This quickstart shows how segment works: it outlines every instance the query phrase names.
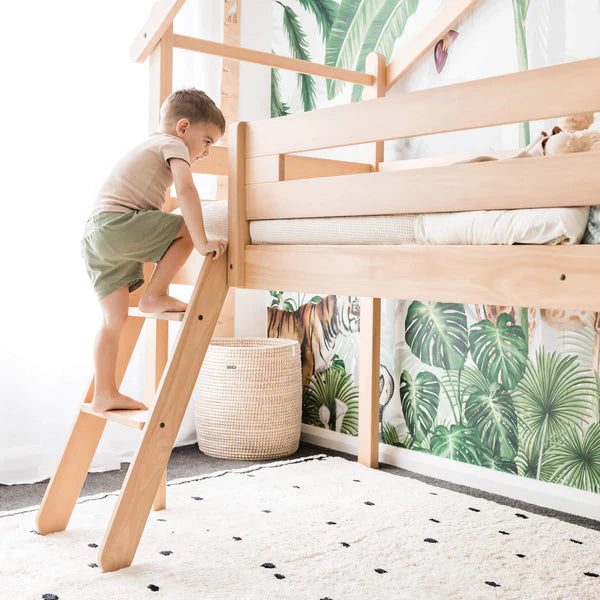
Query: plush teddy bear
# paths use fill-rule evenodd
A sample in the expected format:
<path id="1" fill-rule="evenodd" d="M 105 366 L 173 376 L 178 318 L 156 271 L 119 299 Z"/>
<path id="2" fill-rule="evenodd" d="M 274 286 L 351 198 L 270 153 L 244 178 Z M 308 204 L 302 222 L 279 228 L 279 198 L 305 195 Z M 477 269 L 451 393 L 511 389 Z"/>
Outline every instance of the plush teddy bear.
<path id="1" fill-rule="evenodd" d="M 600 151 L 600 131 L 588 131 L 587 129 L 594 121 L 594 112 L 586 112 L 575 115 L 560 118 L 552 133 L 545 142 L 544 147 L 544 153 L 547 155 L 554 155 L 588 151 Z"/>

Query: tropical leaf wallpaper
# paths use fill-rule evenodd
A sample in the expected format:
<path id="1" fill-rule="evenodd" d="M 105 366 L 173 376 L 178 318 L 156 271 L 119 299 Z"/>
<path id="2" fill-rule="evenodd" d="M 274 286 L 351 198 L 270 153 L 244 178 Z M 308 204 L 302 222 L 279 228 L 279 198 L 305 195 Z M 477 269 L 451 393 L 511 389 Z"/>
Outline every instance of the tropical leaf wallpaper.
<path id="1" fill-rule="evenodd" d="M 382 299 L 380 389 L 380 440 L 384 443 L 527 477 L 600 493 L 600 319 L 599 313 L 520 307 L 427 302 L 416 299 Z M 421 89 L 600 55 L 597 33 L 600 23 L 600 6 L 594 1 L 566 5 L 566 0 L 484 0 L 451 30 L 389 93 Z M 272 290 L 268 315 L 268 336 L 298 339 L 302 349 L 304 390 L 303 397 L 303 422 L 348 435 L 358 435 L 358 384 L 360 312 L 359 298 L 330 295 L 318 290 L 309 294 Z M 370 51 L 384 53 L 388 62 L 446 3 L 441 0 L 273 0 L 272 52 L 362 71 Z M 386 160 L 458 152 L 478 151 L 523 146 L 548 124 L 542 121 L 467 132 L 386 142 Z M 274 70 L 272 74 L 271 113 L 273 117 L 362 100 L 362 87 Z"/>

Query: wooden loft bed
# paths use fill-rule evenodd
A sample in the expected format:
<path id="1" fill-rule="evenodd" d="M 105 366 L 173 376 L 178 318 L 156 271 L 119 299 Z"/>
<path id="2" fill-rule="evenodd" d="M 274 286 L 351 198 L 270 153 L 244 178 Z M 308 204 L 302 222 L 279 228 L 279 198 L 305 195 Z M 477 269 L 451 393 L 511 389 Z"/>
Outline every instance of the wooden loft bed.
<path id="1" fill-rule="evenodd" d="M 181 47 L 368 85 L 368 101 L 262 121 L 238 122 L 229 127 L 229 148 L 213 147 L 210 157 L 193 169 L 197 172 L 229 175 L 229 250 L 219 261 L 205 260 L 194 252 L 173 282 L 195 286 L 185 313 L 145 315 L 135 309 L 143 288 L 130 295 L 130 314 L 119 346 L 117 381 L 120 385 L 144 321 L 153 317 L 158 326 L 146 344 L 151 357 L 148 380 L 157 390 L 151 410 L 92 412 L 93 378 L 79 409 L 66 448 L 47 489 L 37 517 L 38 532 L 46 535 L 66 528 L 107 419 L 143 430 L 140 445 L 131 463 L 97 556 L 102 571 L 113 571 L 131 565 L 151 508 L 165 508 L 165 469 L 223 303 L 229 287 L 327 292 L 361 296 L 359 411 L 359 463 L 378 467 L 380 297 L 395 297 L 442 301 L 599 310 L 600 300 L 600 247 L 591 245 L 560 246 L 252 245 L 248 226 L 253 220 L 459 211 L 591 205 L 600 192 L 599 155 L 595 153 L 452 165 L 456 157 L 442 157 L 436 167 L 429 160 L 409 164 L 382 162 L 384 140 L 541 119 L 600 109 L 600 58 L 388 97 L 384 92 L 477 2 L 451 0 L 401 57 L 386 66 L 383 56 L 370 54 L 364 74 L 174 35 L 171 21 L 186 0 L 160 0 L 131 49 L 134 61 L 150 57 L 151 96 L 150 130 L 157 129 L 159 105 L 171 91 L 173 47 Z M 291 153 L 372 142 L 372 161 L 368 164 L 295 156 Z M 163 327 L 171 317 L 182 321 L 172 355 L 168 358 Z M 176 200 L 169 200 L 168 211 L 176 208 Z"/>

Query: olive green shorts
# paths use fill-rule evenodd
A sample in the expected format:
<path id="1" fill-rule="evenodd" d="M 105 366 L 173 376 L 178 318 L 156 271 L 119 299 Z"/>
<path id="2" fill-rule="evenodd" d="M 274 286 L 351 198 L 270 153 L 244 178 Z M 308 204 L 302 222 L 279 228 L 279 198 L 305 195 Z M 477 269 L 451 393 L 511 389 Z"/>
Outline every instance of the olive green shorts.
<path id="1" fill-rule="evenodd" d="M 81 255 L 85 263 L 86 270 L 99 300 L 127 283 L 129 294 L 144 284 L 143 264 L 160 261 L 184 222 L 182 215 L 155 210 L 140 209 L 126 212 L 101 212 L 92 216 L 85 225 L 81 241 Z"/>

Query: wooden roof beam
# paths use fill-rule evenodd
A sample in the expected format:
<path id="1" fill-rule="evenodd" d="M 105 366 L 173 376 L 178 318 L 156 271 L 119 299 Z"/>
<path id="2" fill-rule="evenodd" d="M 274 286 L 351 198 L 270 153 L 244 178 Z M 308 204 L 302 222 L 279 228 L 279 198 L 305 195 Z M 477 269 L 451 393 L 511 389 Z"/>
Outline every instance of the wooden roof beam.
<path id="1" fill-rule="evenodd" d="M 187 0 L 159 0 L 153 4 L 150 15 L 142 28 L 134 40 L 130 47 L 130 57 L 133 62 L 144 62 L 158 43 L 167 29 L 172 23 L 175 17 Z"/>
<path id="2" fill-rule="evenodd" d="M 470 10 L 477 4 L 480 0 L 449 0 L 446 5 L 419 34 L 414 37 L 407 45 L 388 65 L 386 71 L 386 92 L 428 51 Z"/>

